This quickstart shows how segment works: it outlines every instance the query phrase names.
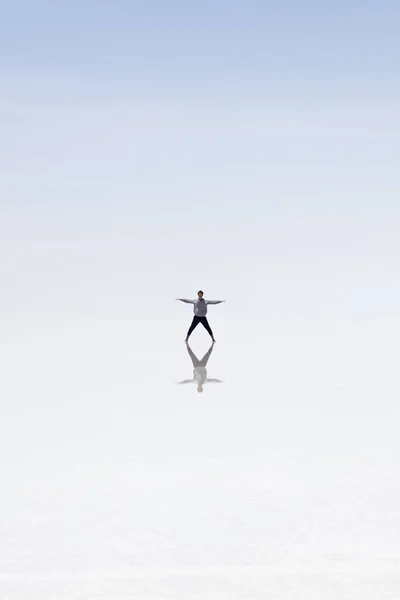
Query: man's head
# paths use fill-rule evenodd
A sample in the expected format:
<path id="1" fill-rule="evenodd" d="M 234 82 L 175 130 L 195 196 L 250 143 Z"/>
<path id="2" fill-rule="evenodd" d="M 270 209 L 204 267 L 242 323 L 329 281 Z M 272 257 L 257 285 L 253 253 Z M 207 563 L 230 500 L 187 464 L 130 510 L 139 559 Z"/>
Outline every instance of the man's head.
<path id="1" fill-rule="evenodd" d="M 200 383 L 197 388 L 197 391 L 200 393 L 204 392 L 203 391 L 203 387 Z"/>
<path id="2" fill-rule="evenodd" d="M 203 295 L 203 291 L 201 289 L 200 291 L 199 289 L 198 294 L 199 299 L 202 299 L 204 294 Z"/>

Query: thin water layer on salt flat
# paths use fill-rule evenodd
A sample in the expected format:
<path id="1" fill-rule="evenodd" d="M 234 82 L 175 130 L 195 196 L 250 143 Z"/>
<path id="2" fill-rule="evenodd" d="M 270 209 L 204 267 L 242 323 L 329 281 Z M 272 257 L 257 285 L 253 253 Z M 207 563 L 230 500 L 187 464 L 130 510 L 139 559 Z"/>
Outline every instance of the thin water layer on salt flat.
<path id="1" fill-rule="evenodd" d="M 291 599 L 295 598 L 388 600 L 399 597 L 398 563 L 400 556 L 400 487 L 396 464 L 399 448 L 397 428 L 399 386 L 394 376 L 394 361 L 383 324 L 325 327 L 285 328 L 283 323 L 258 324 L 258 333 L 249 344 L 251 323 L 237 319 L 234 329 L 219 323 L 217 343 L 207 360 L 207 377 L 224 383 L 208 382 L 200 395 L 195 384 L 181 385 L 193 377 L 193 362 L 180 333 L 182 322 L 172 325 L 124 319 L 111 322 L 41 322 L 9 335 L 1 347 L 3 368 L 1 442 L 3 456 L 0 525 L 1 594 L 9 600 L 167 599 Z M 206 332 L 196 331 L 190 343 L 194 353 L 201 359 L 210 347 Z"/>

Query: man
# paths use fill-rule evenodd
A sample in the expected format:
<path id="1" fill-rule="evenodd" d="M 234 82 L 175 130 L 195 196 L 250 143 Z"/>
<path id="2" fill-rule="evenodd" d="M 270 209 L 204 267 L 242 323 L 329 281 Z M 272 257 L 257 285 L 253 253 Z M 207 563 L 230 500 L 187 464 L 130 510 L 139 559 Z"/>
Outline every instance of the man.
<path id="1" fill-rule="evenodd" d="M 203 296 L 203 291 L 200 290 L 198 293 L 198 298 L 193 300 L 180 298 L 176 300 L 195 305 L 194 306 L 194 317 L 191 325 L 188 331 L 185 341 L 187 343 L 191 334 L 200 322 L 203 325 L 210 335 L 213 342 L 217 341 L 214 338 L 213 333 L 209 325 L 206 317 L 207 311 L 207 306 L 210 304 L 218 304 L 226 301 L 224 300 L 205 300 Z"/>
<path id="2" fill-rule="evenodd" d="M 214 344 L 213 342 L 210 348 L 200 361 L 193 352 L 188 343 L 187 346 L 188 352 L 193 364 L 193 379 L 185 380 L 178 383 L 182 384 L 195 383 L 197 386 L 197 391 L 202 394 L 203 390 L 203 385 L 206 383 L 223 383 L 221 380 L 208 378 L 206 366 L 209 359 L 213 350 Z"/>

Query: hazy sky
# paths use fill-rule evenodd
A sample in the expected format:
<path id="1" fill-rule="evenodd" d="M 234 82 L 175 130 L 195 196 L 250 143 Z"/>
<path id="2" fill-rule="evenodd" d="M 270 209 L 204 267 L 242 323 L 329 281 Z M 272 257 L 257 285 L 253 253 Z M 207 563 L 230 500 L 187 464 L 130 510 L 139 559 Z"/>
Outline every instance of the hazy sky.
<path id="1" fill-rule="evenodd" d="M 1 274 L 7 293 L 0 306 L 17 303 L 13 291 L 17 282 L 18 294 L 33 292 L 27 281 L 34 272 L 38 286 L 53 278 L 84 286 L 86 295 L 97 294 L 97 304 L 105 293 L 95 275 L 106 281 L 107 294 L 117 287 L 130 304 L 132 294 L 187 296 L 202 286 L 210 296 L 240 294 L 243 303 L 279 275 L 283 280 L 277 303 L 298 286 L 309 289 L 318 274 L 330 281 L 340 272 L 345 279 L 362 278 L 364 302 L 384 285 L 389 306 L 398 301 L 397 271 L 399 264 L 399 82 L 398 73 L 400 9 L 396 1 L 346 2 L 202 2 L 117 2 L 16 2 L 3 4 L 0 28 L 0 182 Z M 89 272 L 93 286 L 87 290 Z M 111 302 L 104 310 L 116 310 Z"/>

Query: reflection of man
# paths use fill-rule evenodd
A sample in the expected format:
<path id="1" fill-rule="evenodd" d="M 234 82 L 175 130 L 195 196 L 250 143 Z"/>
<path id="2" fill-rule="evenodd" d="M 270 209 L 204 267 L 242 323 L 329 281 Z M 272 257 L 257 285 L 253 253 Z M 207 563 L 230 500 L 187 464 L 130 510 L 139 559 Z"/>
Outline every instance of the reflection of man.
<path id="1" fill-rule="evenodd" d="M 210 327 L 206 316 L 207 312 L 207 306 L 213 304 L 218 304 L 226 301 L 223 300 L 205 300 L 203 296 L 203 291 L 199 290 L 198 293 L 198 298 L 193 300 L 180 298 L 176 300 L 195 305 L 194 306 L 194 316 L 186 337 L 185 342 L 188 342 L 190 336 L 193 331 L 197 326 L 200 322 L 205 328 L 211 337 L 213 342 L 215 342 L 214 336 L 212 331 Z"/>
<path id="2" fill-rule="evenodd" d="M 222 381 L 217 379 L 211 379 L 207 377 L 207 371 L 206 366 L 214 347 L 214 342 L 212 344 L 207 352 L 201 360 L 197 358 L 191 349 L 189 345 L 187 345 L 188 352 L 191 358 L 194 369 L 193 370 L 193 379 L 181 381 L 180 384 L 195 383 L 197 386 L 197 390 L 199 393 L 203 392 L 203 387 L 204 383 L 222 383 Z"/>

